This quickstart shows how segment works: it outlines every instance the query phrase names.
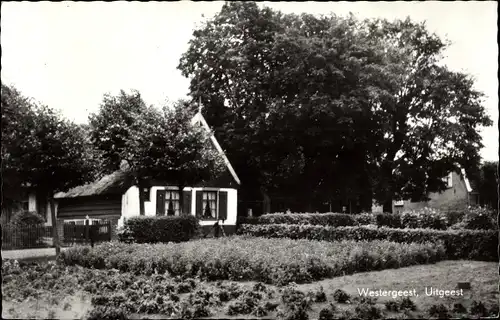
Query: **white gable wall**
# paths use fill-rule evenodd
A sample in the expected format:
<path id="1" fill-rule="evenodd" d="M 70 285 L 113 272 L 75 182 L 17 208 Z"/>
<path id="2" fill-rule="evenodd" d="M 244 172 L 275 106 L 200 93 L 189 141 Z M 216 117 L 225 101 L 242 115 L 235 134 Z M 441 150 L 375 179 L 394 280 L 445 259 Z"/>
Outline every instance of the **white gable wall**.
<path id="1" fill-rule="evenodd" d="M 182 190 L 191 192 L 191 214 L 196 215 L 196 200 L 195 191 L 210 190 L 227 191 L 227 218 L 224 222 L 225 225 L 236 225 L 237 213 L 237 190 L 232 188 L 198 188 L 186 187 Z M 123 226 L 124 220 L 135 216 L 139 216 L 140 211 L 139 204 L 139 190 L 135 185 L 134 187 L 129 188 L 122 198 L 122 215 L 118 222 L 118 226 Z M 174 186 L 153 186 L 150 191 L 150 198 L 146 200 L 144 204 L 145 212 L 145 216 L 156 216 L 156 208 L 157 190 L 178 190 L 178 188 Z M 201 220 L 199 225 L 204 226 L 214 225 L 214 221 L 205 221 Z"/>

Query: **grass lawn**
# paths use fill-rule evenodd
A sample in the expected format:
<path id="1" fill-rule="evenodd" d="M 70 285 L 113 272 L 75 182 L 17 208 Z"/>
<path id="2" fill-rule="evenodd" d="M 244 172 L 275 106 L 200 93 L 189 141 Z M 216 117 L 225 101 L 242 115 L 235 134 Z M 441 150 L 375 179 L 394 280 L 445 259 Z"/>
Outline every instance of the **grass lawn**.
<path id="1" fill-rule="evenodd" d="M 297 289 L 305 293 L 310 291 L 315 292 L 322 286 L 326 295 L 327 302 L 313 303 L 308 313 L 310 319 L 318 319 L 320 310 L 333 302 L 337 309 L 335 317 L 339 317 L 344 309 L 354 312 L 359 300 L 358 288 L 394 290 L 416 290 L 419 296 L 411 298 L 418 308 L 406 316 L 412 318 L 429 318 L 427 311 L 431 305 L 441 303 L 451 309 L 454 303 L 462 303 L 469 311 L 472 300 L 481 301 L 489 308 L 493 305 L 498 305 L 498 264 L 493 262 L 463 261 L 443 261 L 435 264 L 361 273 L 327 279 L 311 283 L 295 285 Z M 38 268 L 38 274 L 29 270 L 23 275 L 12 274 L 10 282 L 3 283 L 2 318 L 80 318 L 93 308 L 92 297 L 111 294 L 106 292 L 139 292 L 142 296 L 156 293 L 154 276 L 135 275 L 106 270 L 92 270 L 73 266 L 70 271 L 61 269 L 53 274 L 63 280 L 58 282 L 50 277 L 47 281 L 35 279 L 42 273 L 46 273 L 51 268 Z M 257 282 L 218 281 L 220 282 L 199 282 L 196 286 L 181 293 L 177 291 L 180 302 L 192 299 L 192 293 L 201 292 L 211 292 L 215 294 L 232 285 L 242 292 L 252 293 Z M 424 290 L 427 285 L 439 289 L 454 289 L 458 281 L 471 281 L 471 291 L 465 291 L 463 297 L 447 297 L 443 298 L 426 296 Z M 235 302 L 230 297 L 228 301 L 210 305 L 210 314 L 207 318 L 258 318 L 258 316 L 241 314 L 228 315 L 228 305 Z M 283 288 L 267 284 L 260 303 L 271 302 L 279 304 L 278 310 L 283 307 L 282 298 Z M 351 295 L 351 304 L 335 303 L 332 293 L 337 289 L 341 289 Z M 389 297 L 381 297 L 376 302 L 376 306 L 383 310 L 383 317 L 399 317 L 402 315 L 385 311 L 384 302 L 394 300 Z M 162 319 L 168 315 L 149 312 L 131 313 L 129 317 L 138 319 L 144 317 Z M 119 289 L 103 289 L 115 281 L 126 281 L 125 278 L 130 279 L 133 284 L 123 286 Z M 31 281 L 36 290 L 27 292 L 10 292 L 29 286 Z M 96 290 L 89 290 L 87 284 L 92 281 L 99 284 Z M 271 311 L 264 318 L 276 318 L 278 311 Z M 50 286 L 45 285 L 46 281 L 53 282 Z"/>

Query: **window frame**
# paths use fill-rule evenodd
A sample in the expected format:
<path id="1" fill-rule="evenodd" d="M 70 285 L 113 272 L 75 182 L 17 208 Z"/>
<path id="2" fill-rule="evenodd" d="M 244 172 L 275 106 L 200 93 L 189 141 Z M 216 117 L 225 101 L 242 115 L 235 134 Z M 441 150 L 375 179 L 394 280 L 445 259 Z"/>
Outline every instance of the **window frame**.
<path id="1" fill-rule="evenodd" d="M 198 191 L 202 193 L 201 200 L 202 198 L 202 212 L 201 217 L 198 218 L 202 221 L 218 221 L 219 213 L 219 190 L 209 189 L 201 189 L 203 190 Z M 209 193 L 214 194 L 215 194 L 215 217 L 213 216 L 209 218 L 203 215 L 205 206 L 205 201 L 211 201 L 208 199 L 204 200 L 204 195 Z"/>
<path id="2" fill-rule="evenodd" d="M 179 190 L 168 189 L 164 189 L 166 190 L 163 190 L 164 194 L 165 210 L 165 212 L 164 216 L 180 216 L 181 214 L 180 202 L 181 192 L 179 192 Z M 169 215 L 168 212 L 168 206 L 170 201 L 172 201 L 174 205 L 174 211 L 174 215 Z M 172 195 L 172 193 L 176 193 L 178 195 L 177 199 L 171 199 Z M 169 198 L 166 198 L 168 194 Z M 177 206 L 174 204 L 177 203 Z"/>

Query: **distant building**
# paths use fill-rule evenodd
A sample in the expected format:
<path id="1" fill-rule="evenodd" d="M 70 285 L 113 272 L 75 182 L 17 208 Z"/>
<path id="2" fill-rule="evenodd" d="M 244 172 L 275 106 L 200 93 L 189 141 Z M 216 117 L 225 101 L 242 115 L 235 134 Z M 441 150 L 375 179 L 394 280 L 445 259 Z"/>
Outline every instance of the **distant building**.
<path id="1" fill-rule="evenodd" d="M 414 210 L 426 207 L 441 209 L 447 209 L 451 208 L 460 209 L 465 209 L 467 206 L 479 204 L 479 194 L 475 185 L 469 181 L 463 168 L 458 172 L 452 172 L 444 178 L 447 184 L 447 189 L 441 192 L 436 192 L 429 195 L 430 201 L 413 202 L 409 200 L 393 201 L 393 212 L 396 213 L 410 210 Z M 382 212 L 382 206 L 373 205 L 372 210 L 374 212 Z"/>

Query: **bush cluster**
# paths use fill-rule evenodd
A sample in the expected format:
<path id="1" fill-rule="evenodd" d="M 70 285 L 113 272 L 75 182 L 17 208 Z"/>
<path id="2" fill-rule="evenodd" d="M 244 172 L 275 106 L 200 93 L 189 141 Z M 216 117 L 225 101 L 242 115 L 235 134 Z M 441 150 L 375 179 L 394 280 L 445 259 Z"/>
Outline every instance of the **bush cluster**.
<path id="1" fill-rule="evenodd" d="M 190 240 L 199 234 L 199 221 L 195 216 L 189 215 L 184 215 L 180 216 L 139 216 L 130 218 L 125 221 L 124 226 L 118 233 L 119 239 L 126 242 L 147 243 L 170 242 L 181 242 Z"/>
<path id="2" fill-rule="evenodd" d="M 425 242 L 442 243 L 446 251 L 446 254 L 449 259 L 462 259 L 492 261 L 498 261 L 498 233 L 494 230 L 443 230 L 421 229 L 398 229 L 381 227 L 381 228 L 366 226 L 344 227 L 336 227 L 308 225 L 299 225 L 276 224 L 272 225 L 241 225 L 238 230 L 239 234 L 251 235 L 259 237 L 280 238 L 303 239 L 326 241 L 335 242 L 333 241 L 352 240 L 365 241 L 384 240 L 401 243 L 420 243 Z"/>
<path id="3" fill-rule="evenodd" d="M 205 239 L 176 244 L 126 244 L 117 242 L 105 243 L 94 247 L 70 248 L 59 255 L 59 261 L 69 265 L 77 264 L 85 267 L 115 269 L 149 275 L 157 273 L 162 274 L 166 272 L 174 276 L 199 277 L 208 280 L 252 280 L 281 285 L 292 282 L 303 283 L 325 278 L 365 271 L 378 270 L 435 262 L 444 259 L 444 249 L 440 244 L 422 243 L 403 244 L 386 241 L 357 242 L 355 241 L 327 242 L 303 240 L 254 238 L 240 237 L 229 237 L 222 239 Z"/>

